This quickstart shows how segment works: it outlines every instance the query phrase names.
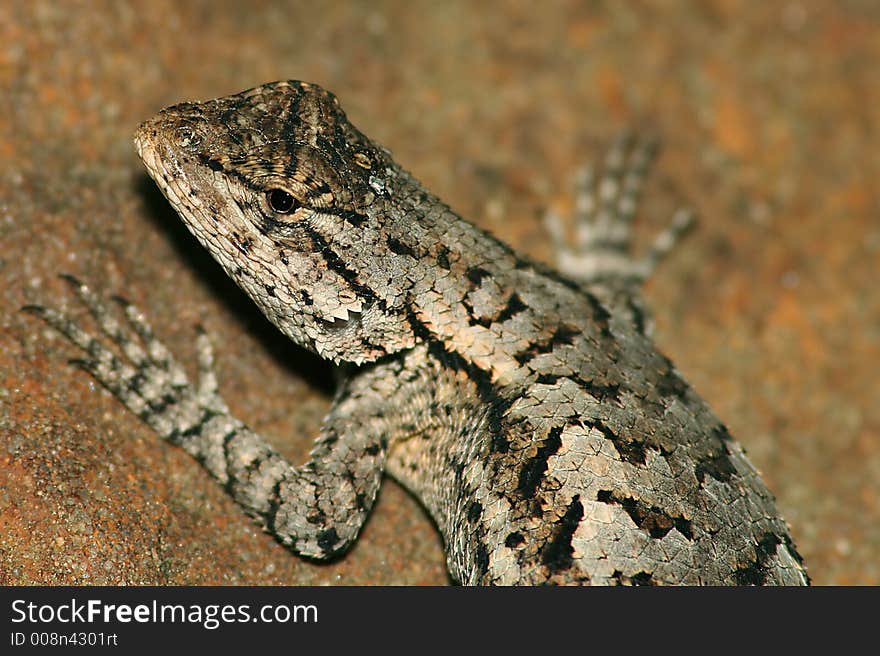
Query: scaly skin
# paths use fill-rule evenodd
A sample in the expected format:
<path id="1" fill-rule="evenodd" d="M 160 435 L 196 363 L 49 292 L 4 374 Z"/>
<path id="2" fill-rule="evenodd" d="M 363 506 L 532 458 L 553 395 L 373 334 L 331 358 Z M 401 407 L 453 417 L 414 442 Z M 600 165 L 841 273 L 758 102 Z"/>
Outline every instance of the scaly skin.
<path id="1" fill-rule="evenodd" d="M 385 471 L 420 498 L 443 533 L 451 576 L 463 584 L 805 584 L 806 573 L 772 497 L 737 443 L 648 338 L 637 286 L 689 221 L 680 216 L 648 257 L 635 263 L 629 253 L 629 225 L 649 155 L 646 149 L 624 143 L 613 151 L 595 203 L 582 194 L 580 246 L 559 262 L 578 282 L 528 261 L 451 211 L 347 120 L 334 96 L 314 85 L 282 81 L 216 100 L 172 106 L 139 127 L 137 149 L 150 173 L 195 236 L 283 334 L 326 359 L 345 364 L 347 374 L 308 462 L 295 468 L 230 413 L 217 391 L 207 339 L 200 339 L 201 381 L 192 385 L 134 308 L 127 306 L 128 326 L 123 327 L 85 285 L 72 281 L 104 331 L 126 354 L 122 360 L 53 309 L 33 308 L 91 354 L 82 364 L 164 437 L 194 455 L 264 527 L 295 552 L 314 558 L 330 558 L 352 545 L 374 501 Z"/>

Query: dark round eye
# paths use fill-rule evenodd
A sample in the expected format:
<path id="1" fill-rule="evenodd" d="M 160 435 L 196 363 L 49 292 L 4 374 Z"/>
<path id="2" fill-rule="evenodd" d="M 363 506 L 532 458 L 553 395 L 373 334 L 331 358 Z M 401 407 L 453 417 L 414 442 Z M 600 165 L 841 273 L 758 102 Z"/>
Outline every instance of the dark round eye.
<path id="1" fill-rule="evenodd" d="M 281 214 L 287 214 L 295 210 L 297 206 L 296 199 L 289 193 L 281 189 L 272 189 L 267 192 L 267 198 L 269 205 L 274 212 Z"/>

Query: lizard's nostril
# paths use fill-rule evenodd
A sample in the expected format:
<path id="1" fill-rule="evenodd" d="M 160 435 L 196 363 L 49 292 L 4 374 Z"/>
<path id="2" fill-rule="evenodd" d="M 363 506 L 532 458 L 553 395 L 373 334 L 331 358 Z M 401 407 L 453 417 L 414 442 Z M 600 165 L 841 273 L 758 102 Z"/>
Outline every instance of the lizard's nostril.
<path id="1" fill-rule="evenodd" d="M 186 125 L 177 127 L 174 133 L 174 137 L 179 146 L 185 148 L 191 148 L 199 146 L 203 140 L 201 136 L 192 126 Z"/>

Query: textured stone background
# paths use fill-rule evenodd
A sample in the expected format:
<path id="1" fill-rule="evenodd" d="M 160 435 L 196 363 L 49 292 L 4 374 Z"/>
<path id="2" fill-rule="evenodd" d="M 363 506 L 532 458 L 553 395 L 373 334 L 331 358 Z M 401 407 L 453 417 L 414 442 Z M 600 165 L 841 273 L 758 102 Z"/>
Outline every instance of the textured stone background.
<path id="1" fill-rule="evenodd" d="M 122 292 L 142 307 L 174 351 L 192 365 L 194 324 L 200 320 L 217 340 L 222 390 L 236 413 L 275 441 L 292 459 L 302 460 L 329 401 L 326 369 L 278 336 L 190 238 L 143 172 L 129 140 L 135 125 L 169 103 L 222 95 L 282 77 L 315 81 L 338 93 L 351 118 L 459 211 L 537 259 L 550 256 L 538 217 L 541 207 L 568 208 L 570 173 L 627 126 L 649 131 L 666 142 L 641 218 L 646 239 L 681 201 L 699 210 L 701 227 L 665 265 L 646 291 L 657 318 L 657 341 L 742 441 L 774 490 L 816 584 L 880 584 L 880 293 L 877 286 L 880 251 L 880 148 L 876 107 L 880 107 L 880 6 L 876 1 L 557 2 L 535 12 L 533 3 L 385 3 L 63 2 L 14 0 L 0 3 L 0 583 L 445 583 L 441 541 L 419 505 L 390 481 L 355 550 L 336 564 L 318 565 L 296 558 L 259 531 L 185 454 L 160 443 L 133 415 L 67 361 L 75 349 L 18 309 L 25 301 L 75 305 L 55 273 L 71 271 L 105 292 Z"/>

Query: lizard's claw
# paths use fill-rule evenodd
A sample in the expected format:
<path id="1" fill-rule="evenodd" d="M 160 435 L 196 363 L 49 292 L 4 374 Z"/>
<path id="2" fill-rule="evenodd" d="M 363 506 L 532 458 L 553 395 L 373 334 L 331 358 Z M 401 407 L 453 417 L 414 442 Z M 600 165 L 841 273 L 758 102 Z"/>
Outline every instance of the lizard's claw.
<path id="1" fill-rule="evenodd" d="M 213 369 L 214 360 L 209 340 L 200 327 L 197 342 L 199 349 L 199 386 L 192 385 L 185 371 L 165 346 L 156 337 L 143 315 L 132 303 L 117 295 L 112 298 L 122 309 L 125 320 L 121 320 L 90 287 L 69 274 L 61 274 L 93 317 L 101 331 L 120 350 L 121 354 L 84 329 L 67 315 L 55 309 L 35 304 L 23 306 L 22 310 L 35 314 L 86 352 L 88 357 L 72 358 L 71 363 L 84 369 L 115 395 L 133 412 L 143 419 L 163 437 L 172 438 L 181 422 L 179 417 L 190 405 L 215 412 L 226 412 L 226 405 L 219 396 L 217 382 Z"/>
<path id="2" fill-rule="evenodd" d="M 647 174 L 658 149 L 657 140 L 639 140 L 627 133 L 620 137 L 613 145 L 606 156 L 600 176 L 590 167 L 581 170 L 576 177 L 574 224 L 575 235 L 574 246 L 569 246 L 561 217 L 553 211 L 545 213 L 545 224 L 554 244 L 557 255 L 556 265 L 562 273 L 573 279 L 586 283 L 622 282 L 627 285 L 640 285 L 649 277 L 660 261 L 675 245 L 688 228 L 694 223 L 694 214 L 682 208 L 675 213 L 669 226 L 656 237 L 648 253 L 640 257 L 633 254 L 631 225 L 637 210 Z"/>

